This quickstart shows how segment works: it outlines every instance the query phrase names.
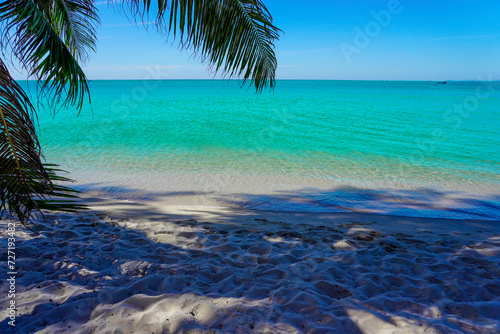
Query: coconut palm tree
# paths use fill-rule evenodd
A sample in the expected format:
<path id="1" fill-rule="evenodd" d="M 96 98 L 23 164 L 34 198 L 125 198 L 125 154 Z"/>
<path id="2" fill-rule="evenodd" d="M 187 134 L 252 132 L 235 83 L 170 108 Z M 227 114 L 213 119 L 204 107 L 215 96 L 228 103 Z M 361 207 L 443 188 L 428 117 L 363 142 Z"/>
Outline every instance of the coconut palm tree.
<path id="1" fill-rule="evenodd" d="M 53 181 L 69 181 L 59 176 L 57 166 L 44 164 L 43 158 L 34 123 L 36 111 L 28 96 L 12 77 L 6 65 L 11 59 L 15 59 L 30 76 L 38 81 L 41 96 L 81 109 L 86 100 L 90 100 L 89 89 L 86 76 L 81 66 L 95 49 L 96 41 L 96 27 L 99 23 L 98 11 L 92 0 L 15 0 L 0 2 L 0 47 L 2 51 L 0 63 L 0 210 L 2 214 L 7 210 L 16 215 L 22 223 L 27 223 L 34 213 L 41 213 L 41 209 L 64 210 L 69 211 L 81 208 L 70 201 L 62 201 L 60 197 L 74 197 L 74 192 L 69 188 L 57 185 Z M 277 65 L 273 43 L 279 36 L 280 30 L 273 25 L 272 18 L 262 0 L 131 0 L 108 2 L 141 23 L 153 20 L 158 32 L 178 39 L 180 48 L 190 49 L 215 71 L 221 72 L 229 77 L 238 76 L 244 81 L 250 80 L 258 91 L 275 85 L 275 72 Z"/>

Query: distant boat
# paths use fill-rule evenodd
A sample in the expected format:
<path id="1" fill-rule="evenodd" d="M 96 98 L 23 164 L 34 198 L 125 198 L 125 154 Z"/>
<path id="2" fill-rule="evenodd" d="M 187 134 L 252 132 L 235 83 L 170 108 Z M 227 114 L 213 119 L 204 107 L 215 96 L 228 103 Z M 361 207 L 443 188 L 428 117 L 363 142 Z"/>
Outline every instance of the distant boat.
<path id="1" fill-rule="evenodd" d="M 437 84 L 445 84 L 448 82 L 446 81 L 438 81 Z"/>

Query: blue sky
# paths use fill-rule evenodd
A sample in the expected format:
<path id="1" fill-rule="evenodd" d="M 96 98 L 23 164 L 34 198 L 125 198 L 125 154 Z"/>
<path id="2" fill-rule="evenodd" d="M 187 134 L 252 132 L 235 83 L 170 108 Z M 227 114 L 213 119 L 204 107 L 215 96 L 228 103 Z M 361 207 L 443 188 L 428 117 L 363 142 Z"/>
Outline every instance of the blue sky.
<path id="1" fill-rule="evenodd" d="M 477 80 L 483 78 L 500 79 L 500 1 L 496 0 L 390 0 L 309 0 L 264 0 L 272 14 L 276 25 L 285 32 L 275 46 L 278 59 L 277 79 L 404 80 Z M 84 67 L 89 79 L 206 79 L 215 77 L 197 59 L 193 59 L 190 50 L 179 51 L 175 41 L 168 41 L 150 26 L 149 31 L 132 23 L 122 14 L 107 6 L 105 1 L 97 1 L 102 23 L 98 30 L 97 52 Z M 26 78 L 21 74 L 16 74 L 16 78 Z"/>

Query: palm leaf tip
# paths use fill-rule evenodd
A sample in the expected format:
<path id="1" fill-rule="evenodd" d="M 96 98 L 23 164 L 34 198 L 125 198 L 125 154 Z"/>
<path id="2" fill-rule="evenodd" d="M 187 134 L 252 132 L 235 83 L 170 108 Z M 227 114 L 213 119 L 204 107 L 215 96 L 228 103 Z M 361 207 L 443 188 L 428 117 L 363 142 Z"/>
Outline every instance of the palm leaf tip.
<path id="1" fill-rule="evenodd" d="M 173 32 L 175 37 L 176 30 L 180 32 L 181 44 L 185 47 L 193 47 L 195 52 L 206 58 L 213 69 L 231 77 L 236 76 L 242 76 L 244 82 L 250 79 L 258 92 L 267 86 L 274 87 L 277 62 L 274 50 L 274 41 L 278 39 L 280 30 L 273 25 L 273 19 L 263 2 L 259 0 L 233 0 L 219 1 L 215 0 L 197 1 L 180 1 L 173 1 L 170 11 L 169 31 Z"/>
<path id="2" fill-rule="evenodd" d="M 121 6 L 127 6 L 134 13 L 143 18 L 152 12 L 156 9 L 156 26 L 160 32 L 167 32 L 175 38 L 179 37 L 181 49 L 193 48 L 195 54 L 208 62 L 210 69 L 230 77 L 242 77 L 243 81 L 251 80 L 255 86 L 256 90 L 260 91 L 267 86 L 274 88 L 277 65 L 274 42 L 279 39 L 280 31 L 273 23 L 273 19 L 264 3 L 260 0 L 158 0 L 154 10 L 150 0 L 121 1 Z M 165 18 L 169 14 L 168 22 Z"/>
<path id="3" fill-rule="evenodd" d="M 63 170 L 59 169 L 59 166 L 54 164 L 43 164 L 46 170 L 50 180 L 58 183 L 52 183 L 51 187 L 40 188 L 37 192 L 38 196 L 34 200 L 39 210 L 59 211 L 66 212 L 75 213 L 83 210 L 87 210 L 89 208 L 84 204 L 80 204 L 78 200 L 80 192 L 60 183 L 75 182 L 68 178 L 61 176 L 62 173 L 67 173 Z"/>
<path id="4" fill-rule="evenodd" d="M 96 27 L 99 22 L 96 8 L 93 0 L 54 0 L 50 1 L 32 0 L 0 1 L 0 19 L 2 23 L 2 44 L 9 47 L 28 73 L 39 81 L 43 90 L 57 97 L 61 97 L 65 104 L 77 105 L 81 109 L 85 100 L 85 95 L 90 96 L 86 77 L 79 63 L 88 59 L 89 52 L 94 51 L 96 43 Z"/>

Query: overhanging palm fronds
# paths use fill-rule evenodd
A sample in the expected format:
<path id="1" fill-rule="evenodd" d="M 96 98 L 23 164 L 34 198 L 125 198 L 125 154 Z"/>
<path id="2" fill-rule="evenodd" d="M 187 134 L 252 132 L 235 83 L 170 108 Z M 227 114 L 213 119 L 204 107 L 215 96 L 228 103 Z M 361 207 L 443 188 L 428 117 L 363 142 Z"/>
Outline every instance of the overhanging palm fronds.
<path id="1" fill-rule="evenodd" d="M 215 71 L 221 71 L 231 77 L 236 76 L 243 76 L 243 81 L 250 79 L 254 82 L 256 89 L 260 91 L 269 84 L 270 88 L 275 85 L 275 75 L 277 64 L 274 48 L 274 40 L 278 39 L 280 30 L 273 25 L 272 17 L 263 2 L 258 0 L 158 0 L 155 4 L 157 12 L 156 19 L 156 25 L 159 29 L 169 31 L 175 36 L 180 35 L 181 48 L 193 47 L 195 54 L 199 55 L 211 65 Z M 132 0 L 120 2 L 124 5 L 143 18 L 153 11 L 152 0 Z M 167 22 L 166 14 L 170 15 Z"/>
<path id="2" fill-rule="evenodd" d="M 16 215 L 23 224 L 28 223 L 33 210 L 39 212 L 43 209 L 70 212 L 74 212 L 85 208 L 74 201 L 76 191 L 64 186 L 52 183 L 54 181 L 66 182 L 71 180 L 58 175 L 61 171 L 55 165 L 43 164 L 41 160 L 42 156 L 40 147 L 32 120 L 34 116 L 34 109 L 28 97 L 10 75 L 3 61 L 0 58 L 0 217 L 7 210 Z"/>
<path id="3" fill-rule="evenodd" d="M 54 0 L 50 1 L 36 0 L 15 0 L 0 2 L 0 18 L 2 22 L 3 44 L 9 45 L 12 50 L 21 63 L 28 71 L 30 76 L 37 78 L 42 84 L 42 88 L 57 97 L 66 96 L 63 101 L 71 105 L 76 105 L 81 108 L 85 96 L 89 91 L 86 77 L 78 62 L 87 60 L 89 50 L 94 50 L 96 38 L 95 33 L 95 26 L 99 21 L 96 8 L 91 0 Z"/>
<path id="4" fill-rule="evenodd" d="M 271 16 L 261 0 L 161 0 L 155 2 L 149 0 L 131 0 L 121 2 L 134 13 L 145 17 L 153 11 L 152 4 L 156 6 L 156 25 L 159 31 L 180 35 L 181 48 L 192 47 L 197 55 L 208 61 L 215 71 L 220 71 L 230 76 L 243 76 L 243 80 L 252 79 L 258 92 L 267 86 L 274 86 L 277 63 L 274 51 L 274 42 L 279 36 L 279 29 L 273 25 Z M 40 82 L 42 88 L 70 105 L 76 105 L 81 109 L 85 96 L 89 91 L 86 77 L 78 62 L 86 60 L 89 51 L 93 51 L 95 46 L 95 25 L 99 22 L 93 0 L 13 0 L 0 2 L 0 47 L 2 51 L 12 52 L 29 74 Z M 52 181 L 69 181 L 57 175 L 58 170 L 52 166 L 44 166 L 41 161 L 41 153 L 32 119 L 34 111 L 27 96 L 9 74 L 4 62 L 0 60 L 0 213 L 9 210 L 17 215 L 23 223 L 27 222 L 33 210 L 49 209 L 54 210 L 73 211 L 83 208 L 71 201 L 76 192 L 64 186 L 54 185 Z"/>
<path id="5" fill-rule="evenodd" d="M 0 59 L 0 179 L 0 195 L 1 203 L 0 212 L 3 213 L 8 207 L 11 212 L 16 214 L 23 223 L 30 217 L 31 211 L 38 207 L 32 197 L 35 184 L 44 191 L 52 185 L 49 177 L 41 161 L 41 152 L 34 125 L 31 119 L 34 110 L 28 98 L 20 87 L 10 75 L 4 63 Z"/>

